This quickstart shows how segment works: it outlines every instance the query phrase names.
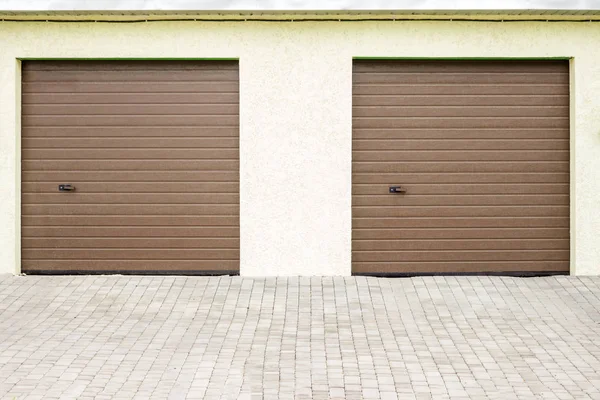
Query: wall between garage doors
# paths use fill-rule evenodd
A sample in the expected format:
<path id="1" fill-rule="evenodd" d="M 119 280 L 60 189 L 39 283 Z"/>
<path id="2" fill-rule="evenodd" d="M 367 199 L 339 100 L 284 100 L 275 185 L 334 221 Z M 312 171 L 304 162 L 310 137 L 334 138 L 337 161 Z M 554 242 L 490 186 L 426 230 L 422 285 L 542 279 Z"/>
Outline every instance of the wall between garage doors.
<path id="1" fill-rule="evenodd" d="M 351 270 L 351 94 L 353 57 L 572 57 L 571 203 L 572 240 L 571 273 L 600 275 L 600 248 L 597 234 L 600 230 L 600 60 L 597 46 L 600 41 L 600 24 L 583 22 L 387 22 L 177 22 L 111 23 L 0 22 L 0 179 L 4 186 L 0 194 L 0 273 L 19 273 L 20 258 L 20 62 L 21 58 L 236 58 L 240 59 L 241 275 L 349 275 Z"/>

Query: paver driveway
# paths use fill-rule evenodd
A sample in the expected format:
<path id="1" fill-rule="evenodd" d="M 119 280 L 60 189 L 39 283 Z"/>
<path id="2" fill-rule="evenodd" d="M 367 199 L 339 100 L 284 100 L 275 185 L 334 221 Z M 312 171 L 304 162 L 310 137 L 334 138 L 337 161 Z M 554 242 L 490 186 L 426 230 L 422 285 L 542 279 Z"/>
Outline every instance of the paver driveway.
<path id="1" fill-rule="evenodd" d="M 339 278 L 142 277 L 105 276 L 67 277 L 24 277 L 0 276 L 0 393 L 4 398 L 77 399 L 189 398 L 224 399 L 253 398 L 278 399 L 307 398 L 379 398 L 562 399 L 600 399 L 600 278 L 551 277 L 541 278 L 472 277 L 428 277 L 407 279 Z"/>

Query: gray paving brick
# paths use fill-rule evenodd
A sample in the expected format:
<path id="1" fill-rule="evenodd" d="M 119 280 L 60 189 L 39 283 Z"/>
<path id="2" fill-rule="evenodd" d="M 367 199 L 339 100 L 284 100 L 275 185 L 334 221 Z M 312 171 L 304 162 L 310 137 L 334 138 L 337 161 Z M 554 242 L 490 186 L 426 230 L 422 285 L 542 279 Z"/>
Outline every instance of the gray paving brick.
<path id="1" fill-rule="evenodd" d="M 526 278 L 505 277 L 425 277 L 398 279 L 355 277 L 305 277 L 281 278 L 92 276 L 19 276 L 1 275 L 0 286 L 0 398 L 161 399 L 366 399 L 532 399 L 600 398 L 600 277 L 564 277 Z"/>

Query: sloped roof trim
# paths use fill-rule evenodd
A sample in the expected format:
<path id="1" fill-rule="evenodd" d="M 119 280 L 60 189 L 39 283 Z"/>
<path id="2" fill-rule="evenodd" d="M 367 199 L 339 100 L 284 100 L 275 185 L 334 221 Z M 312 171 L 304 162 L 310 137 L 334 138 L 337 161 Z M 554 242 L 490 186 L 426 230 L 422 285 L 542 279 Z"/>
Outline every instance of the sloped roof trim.
<path id="1" fill-rule="evenodd" d="M 564 15 L 580 14 L 584 11 L 600 11 L 600 0 L 433 0 L 25 0 L 0 0 L 0 12 L 100 12 L 104 11 L 177 12 L 229 12 L 244 11 L 267 12 L 305 12 L 309 11 L 326 12 L 394 11 L 404 13 L 468 13 L 477 13 L 486 14 L 492 11 L 507 11 L 511 13 L 543 14 L 559 12 Z"/>

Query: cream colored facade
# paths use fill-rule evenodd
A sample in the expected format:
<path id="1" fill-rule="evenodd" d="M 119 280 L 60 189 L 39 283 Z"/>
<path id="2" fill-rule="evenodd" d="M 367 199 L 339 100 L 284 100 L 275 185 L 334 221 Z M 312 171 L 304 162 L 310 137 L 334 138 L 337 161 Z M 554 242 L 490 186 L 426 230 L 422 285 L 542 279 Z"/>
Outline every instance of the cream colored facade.
<path id="1" fill-rule="evenodd" d="M 533 22 L 379 21 L 260 22 L 256 21 L 206 22 L 195 21 L 123 23 L 39 22 L 0 22 L 0 181 L 5 187 L 0 193 L 0 273 L 20 273 L 20 58 L 236 58 L 240 62 L 241 252 L 241 275 L 351 275 L 351 90 L 353 57 L 478 58 L 536 58 L 563 57 L 571 59 L 571 274 L 600 275 L 600 62 L 600 24 L 595 22 Z"/>

